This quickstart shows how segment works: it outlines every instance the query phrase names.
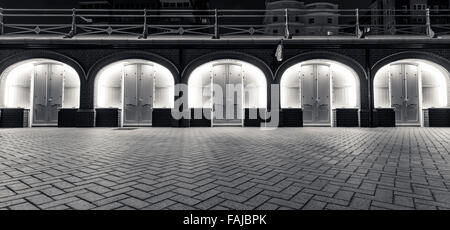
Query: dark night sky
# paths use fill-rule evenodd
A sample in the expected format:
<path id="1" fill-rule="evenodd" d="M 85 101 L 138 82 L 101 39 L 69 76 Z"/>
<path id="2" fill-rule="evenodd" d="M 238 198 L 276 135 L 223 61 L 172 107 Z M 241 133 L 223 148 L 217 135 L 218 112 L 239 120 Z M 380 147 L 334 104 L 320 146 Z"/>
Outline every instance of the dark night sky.
<path id="1" fill-rule="evenodd" d="M 7 8 L 71 8 L 75 7 L 78 0 L 0 0 L 0 7 Z M 224 8 L 239 9 L 259 9 L 264 8 L 265 4 L 265 0 L 210 0 L 211 8 L 216 8 L 220 9 Z M 371 0 L 344 0 L 345 4 L 342 8 L 366 8 L 370 4 Z M 315 2 L 327 2 L 327 0 L 316 1 L 310 0 L 302 0 L 306 3 Z M 329 2 L 333 2 L 333 0 L 329 0 Z"/>

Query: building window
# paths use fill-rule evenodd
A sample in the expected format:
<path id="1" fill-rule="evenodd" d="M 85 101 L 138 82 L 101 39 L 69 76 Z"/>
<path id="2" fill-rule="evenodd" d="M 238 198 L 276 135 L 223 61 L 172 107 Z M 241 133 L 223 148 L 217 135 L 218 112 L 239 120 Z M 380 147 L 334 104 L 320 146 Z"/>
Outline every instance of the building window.
<path id="1" fill-rule="evenodd" d="M 315 22 L 314 18 L 309 18 L 308 21 L 309 24 L 314 24 L 314 20 Z"/>
<path id="2" fill-rule="evenodd" d="M 407 13 L 408 7 L 407 5 L 403 5 L 402 7 L 403 13 Z"/>
<path id="3" fill-rule="evenodd" d="M 274 29 L 273 32 L 273 34 L 278 34 L 278 30 L 276 29 Z"/>
<path id="4" fill-rule="evenodd" d="M 413 6 L 414 10 L 425 10 L 426 9 L 426 5 L 424 4 L 416 4 Z"/>
<path id="5" fill-rule="evenodd" d="M 295 21 L 298 22 L 300 21 L 300 17 L 299 16 L 295 16 Z"/>
<path id="6" fill-rule="evenodd" d="M 333 23 L 333 19 L 331 18 L 327 18 L 327 20 L 328 24 L 332 24 Z"/>
<path id="7" fill-rule="evenodd" d="M 278 22 L 278 17 L 276 16 L 273 17 L 273 22 Z"/>

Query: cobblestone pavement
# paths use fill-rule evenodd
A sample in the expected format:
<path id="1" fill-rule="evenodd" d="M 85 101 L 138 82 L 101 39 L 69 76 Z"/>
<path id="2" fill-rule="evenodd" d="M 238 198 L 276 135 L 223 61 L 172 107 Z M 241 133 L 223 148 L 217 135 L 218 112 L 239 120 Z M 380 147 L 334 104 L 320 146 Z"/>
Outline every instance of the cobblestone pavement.
<path id="1" fill-rule="evenodd" d="M 213 209 L 430 209 L 450 209 L 450 129 L 428 128 L 379 128 L 375 129 L 341 128 L 289 128 L 266 131 L 255 128 L 174 128 L 106 129 L 97 128 L 79 129 L 37 128 L 27 129 L 0 129 L 0 209 Z"/>

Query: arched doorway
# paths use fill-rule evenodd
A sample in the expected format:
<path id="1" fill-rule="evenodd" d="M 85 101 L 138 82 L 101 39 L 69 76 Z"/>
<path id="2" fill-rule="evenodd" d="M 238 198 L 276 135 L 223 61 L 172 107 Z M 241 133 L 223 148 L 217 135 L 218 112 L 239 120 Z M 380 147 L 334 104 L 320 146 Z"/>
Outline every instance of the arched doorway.
<path id="1" fill-rule="evenodd" d="M 424 117 L 423 110 L 434 108 L 439 108 L 448 107 L 448 86 L 450 83 L 449 73 L 441 66 L 433 62 L 419 59 L 405 59 L 393 62 L 384 66 L 378 70 L 374 78 L 373 84 L 374 90 L 374 108 L 393 108 L 395 112 L 395 119 L 396 125 L 401 125 L 423 126 L 424 122 Z"/>
<path id="2" fill-rule="evenodd" d="M 190 109 L 206 109 L 211 111 L 210 116 L 212 126 L 243 126 L 245 109 L 261 109 L 267 107 L 267 84 L 266 77 L 262 71 L 257 67 L 249 63 L 234 59 L 221 59 L 206 63 L 196 68 L 190 75 L 188 81 L 188 104 Z"/>
<path id="3" fill-rule="evenodd" d="M 95 108 L 114 108 L 120 110 L 121 118 L 121 125 L 126 126 L 151 126 L 152 124 L 154 110 L 160 108 L 173 108 L 174 104 L 174 78 L 171 72 L 163 66 L 157 63 L 145 60 L 137 59 L 129 59 L 110 64 L 101 69 L 98 73 L 95 82 L 95 90 L 94 103 Z"/>
<path id="4" fill-rule="evenodd" d="M 288 68 L 282 75 L 280 81 L 280 101 L 282 109 L 302 109 L 303 115 L 303 123 L 307 126 L 332 126 L 334 121 L 333 109 L 356 109 L 360 107 L 359 84 L 359 78 L 355 71 L 346 65 L 335 61 L 322 59 L 315 59 L 298 63 Z"/>
<path id="5" fill-rule="evenodd" d="M 76 71 L 71 67 L 61 62 L 49 59 L 43 59 L 38 58 L 31 59 L 14 64 L 6 69 L 2 74 L 0 80 L 0 89 L 2 100 L 0 100 L 0 107 L 9 109 L 14 108 L 29 110 L 29 126 L 56 126 L 58 123 L 58 113 L 60 109 L 67 108 L 78 108 L 80 97 L 80 79 Z"/>

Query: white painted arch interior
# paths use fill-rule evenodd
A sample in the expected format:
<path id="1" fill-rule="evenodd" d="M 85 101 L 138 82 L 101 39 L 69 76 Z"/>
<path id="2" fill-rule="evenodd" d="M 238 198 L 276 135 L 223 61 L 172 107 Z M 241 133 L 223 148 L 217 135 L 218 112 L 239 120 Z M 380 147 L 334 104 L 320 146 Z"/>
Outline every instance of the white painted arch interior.
<path id="1" fill-rule="evenodd" d="M 404 59 L 387 64 L 379 69 L 376 74 L 373 82 L 374 92 L 374 104 L 375 108 L 394 108 L 396 112 L 396 116 L 397 124 L 414 124 L 423 125 L 423 110 L 431 108 L 444 108 L 449 107 L 450 93 L 450 74 L 445 68 L 438 64 L 427 60 L 417 59 Z M 397 82 L 395 79 L 399 79 Z M 403 111 L 404 115 L 401 114 Z"/>
<path id="2" fill-rule="evenodd" d="M 237 65 L 241 67 L 234 69 L 236 71 L 242 71 L 241 75 L 243 79 L 243 87 L 245 92 L 244 103 L 244 108 L 267 108 L 267 82 L 265 74 L 259 68 L 252 64 L 240 60 L 232 59 L 220 59 L 203 64 L 195 69 L 189 76 L 188 85 L 188 102 L 189 108 L 212 108 L 211 91 L 212 77 L 214 69 L 214 66 L 221 65 Z"/>
<path id="3" fill-rule="evenodd" d="M 267 78 L 261 69 L 254 65 L 244 61 L 233 59 L 220 59 L 205 63 L 194 69 L 188 79 L 188 108 L 208 108 L 213 110 L 213 123 L 217 123 L 221 122 L 226 123 L 238 123 L 242 121 L 243 110 L 247 108 L 264 109 L 267 107 Z M 229 120 L 225 121 L 217 118 L 217 108 L 223 108 L 222 111 L 225 111 L 230 100 L 234 100 L 231 104 L 235 104 L 233 112 L 238 111 L 239 115 L 234 116 L 234 121 Z M 219 87 L 224 97 L 222 101 L 212 95 L 217 95 Z M 226 92 L 228 86 L 234 87 L 236 93 L 230 94 Z"/>
<path id="4" fill-rule="evenodd" d="M 139 114 L 147 118 L 141 118 L 135 122 L 129 121 L 129 125 L 147 124 L 151 124 L 151 110 L 157 108 L 174 108 L 174 90 L 175 82 L 174 77 L 170 70 L 162 65 L 151 61 L 139 59 L 127 59 L 112 63 L 102 68 L 97 74 L 94 85 L 95 90 L 94 97 L 94 104 L 95 108 L 114 108 L 121 109 L 123 118 L 126 126 L 126 122 L 127 117 L 131 117 L 131 111 L 127 116 L 126 112 L 135 109 L 135 111 L 140 110 Z"/>
<path id="5" fill-rule="evenodd" d="M 315 104 L 322 103 L 328 107 L 328 119 L 323 119 L 318 123 L 331 124 L 332 120 L 332 109 L 343 108 L 360 108 L 360 84 L 358 75 L 351 67 L 336 61 L 324 59 L 314 59 L 295 64 L 287 69 L 282 75 L 280 82 L 280 100 L 281 108 L 302 108 L 304 111 L 304 122 L 308 123 L 305 119 L 305 110 L 310 107 L 319 107 Z M 307 81 L 309 75 L 312 82 Z M 312 98 L 312 102 L 308 100 Z M 309 123 L 317 123 L 313 121 Z"/>
<path id="6" fill-rule="evenodd" d="M 40 58 L 35 58 L 22 61 L 9 66 L 0 76 L 0 108 L 22 108 L 30 110 L 30 125 L 57 125 L 57 114 L 59 109 L 64 108 L 79 108 L 80 94 L 80 79 L 77 72 L 73 68 L 66 64 L 55 60 Z"/>

